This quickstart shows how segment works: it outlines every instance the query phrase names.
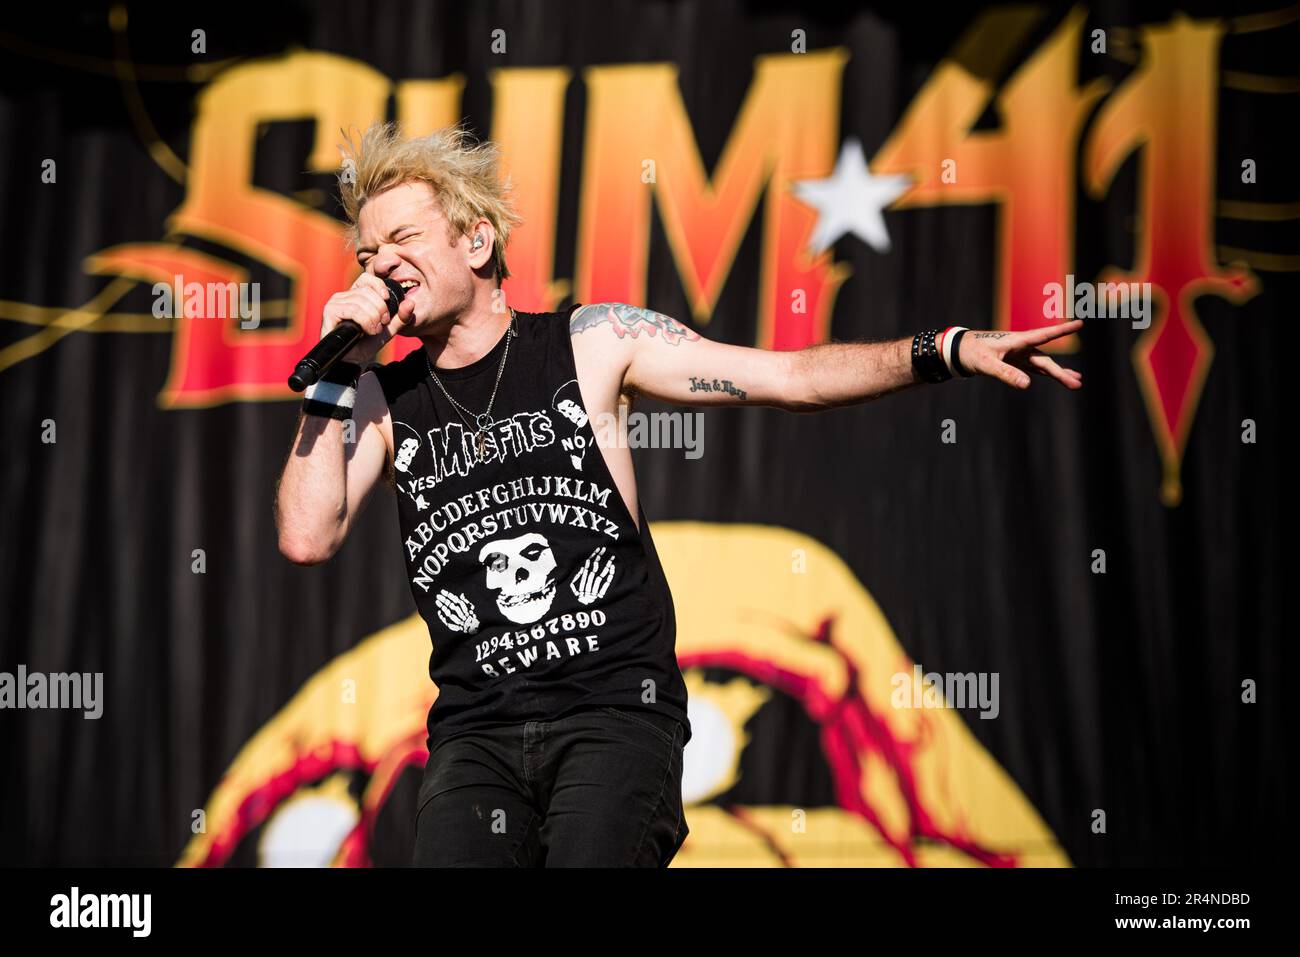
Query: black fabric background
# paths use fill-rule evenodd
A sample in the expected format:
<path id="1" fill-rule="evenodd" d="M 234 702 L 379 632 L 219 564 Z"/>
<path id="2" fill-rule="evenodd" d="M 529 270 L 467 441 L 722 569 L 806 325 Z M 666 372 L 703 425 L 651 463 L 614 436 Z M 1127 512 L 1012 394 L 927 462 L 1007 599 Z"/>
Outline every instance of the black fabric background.
<path id="1" fill-rule="evenodd" d="M 821 540 L 844 558 L 880 604 L 907 652 L 929 670 L 1001 673 L 1001 720 L 962 719 L 1014 778 L 1080 866 L 1269 861 L 1283 826 L 1284 595 L 1293 569 L 1284 562 L 1284 452 L 1296 414 L 1285 371 L 1294 354 L 1295 272 L 1260 272 L 1261 294 L 1239 308 L 1208 297 L 1197 308 L 1216 350 L 1183 463 L 1184 502 L 1174 509 L 1159 503 L 1160 464 L 1129 354 L 1136 334 L 1123 323 L 1090 325 L 1071 364 L 1083 371 L 1087 388 L 1073 395 L 1040 381 L 1025 395 L 987 381 L 930 388 L 812 417 L 756 408 L 710 411 L 704 459 L 639 451 L 635 462 L 648 518 L 783 525 Z M 298 411 L 289 400 L 166 412 L 156 405 L 171 350 L 170 335 L 76 334 L 0 374 L 0 670 L 104 671 L 108 711 L 97 723 L 63 712 L 0 712 L 0 863 L 173 864 L 189 835 L 189 821 L 244 741 L 326 660 L 412 611 L 391 504 L 382 494 L 335 561 L 309 570 L 286 563 L 275 547 L 270 500 Z M 210 58 L 267 56 L 292 43 L 360 58 L 396 79 L 466 73 L 465 113 L 486 132 L 491 108 L 483 34 L 511 26 L 512 66 L 674 61 L 706 167 L 717 161 L 759 53 L 783 49 L 795 25 L 809 30 L 809 49 L 848 46 L 841 129 L 874 150 L 975 12 L 913 6 L 809 15 L 788 4 L 592 2 L 282 5 L 270 8 L 204 7 Z M 0 300 L 55 306 L 83 303 L 108 281 L 82 272 L 83 257 L 116 243 L 159 240 L 183 194 L 141 147 L 113 76 L 7 46 L 0 63 Z M 834 338 L 893 337 L 990 314 L 996 209 L 954 206 L 886 214 L 895 252 L 883 257 L 850 237 L 834 250 L 854 270 L 835 301 Z M 1294 125 L 1295 97 L 1221 90 L 1217 165 L 1220 199 L 1295 202 L 1284 130 Z M 1131 157 L 1103 203 L 1080 196 L 1076 274 L 1130 261 L 1135 164 Z M 719 341 L 753 344 L 760 226 L 752 224 L 707 333 Z M 71 55 L 110 56 L 104 11 L 85 6 L 0 31 Z M 576 78 L 569 95 L 555 275 L 572 277 L 583 125 L 583 84 Z M 179 5 L 130 14 L 136 61 L 182 62 L 196 15 Z M 258 184 L 286 192 L 330 183 L 302 173 L 307 127 L 281 123 L 261 141 Z M 141 90 L 161 137 L 184 158 L 196 85 L 148 83 Z M 1224 46 L 1224 69 L 1292 73 L 1295 28 Z M 648 305 L 680 318 L 690 315 L 659 221 L 654 222 Z M 1295 222 L 1220 224 L 1223 244 L 1296 254 Z M 1165 20 L 1173 8 L 1104 4 L 1088 20 L 1113 25 Z M 284 279 L 253 263 L 265 299 L 288 294 Z M 410 835 L 379 832 L 376 853 L 400 857 Z M 755 780 L 785 768 L 784 754 L 756 753 Z M 1261 183 L 1245 188 L 1236 175 L 1242 155 L 1258 159 Z M 58 188 L 39 185 L 40 160 L 60 157 Z M 958 445 L 938 442 L 940 419 L 959 418 Z M 0 320 L 0 348 L 34 330 Z M 148 288 L 139 288 L 117 308 L 147 312 Z M 1109 574 L 1090 574 L 1091 549 L 1107 549 Z M 1090 834 L 1091 809 L 1107 809 L 1109 834 Z M 1240 704 L 1241 679 L 1259 682 L 1259 704 Z M 1240 443 L 1242 418 L 1257 420 L 1259 444 Z M 207 575 L 190 573 L 193 547 L 207 549 Z M 1022 52 L 1032 51 L 1063 13 L 1056 9 Z M 44 418 L 57 420 L 58 444 L 39 441 Z M 804 791 L 815 798 L 827 785 L 811 774 Z"/>

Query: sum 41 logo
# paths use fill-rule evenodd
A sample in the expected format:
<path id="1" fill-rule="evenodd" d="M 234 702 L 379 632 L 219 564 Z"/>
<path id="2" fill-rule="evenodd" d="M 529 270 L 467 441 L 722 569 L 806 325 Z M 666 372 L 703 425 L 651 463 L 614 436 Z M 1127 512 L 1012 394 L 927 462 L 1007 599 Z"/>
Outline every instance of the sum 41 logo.
<path id="1" fill-rule="evenodd" d="M 78 887 L 73 886 L 68 894 L 56 894 L 51 899 L 50 926 L 56 928 L 131 928 L 134 937 L 148 937 L 151 931 L 151 894 L 81 894 Z"/>
<path id="2" fill-rule="evenodd" d="M 753 346 L 794 351 L 830 340 L 833 303 L 849 267 L 834 259 L 833 237 L 852 231 L 884 256 L 891 250 L 881 214 L 944 206 L 996 205 L 991 328 L 1013 332 L 1044 327 L 1043 288 L 1076 271 L 1080 186 L 1091 203 L 1128 204 L 1114 180 L 1136 155 L 1132 250 L 1097 262 L 1104 303 L 1138 320 L 1133 359 L 1163 466 L 1162 500 L 1173 506 L 1182 498 L 1180 467 L 1215 348 L 1196 311 L 1207 297 L 1242 305 L 1260 289 L 1245 256 L 1220 254 L 1218 195 L 1220 48 L 1229 20 L 1174 18 L 1131 30 L 1131 71 L 1081 82 L 1080 56 L 1103 54 L 1087 41 L 1088 10 L 1075 6 L 1048 30 L 1046 5 L 1023 4 L 984 11 L 933 70 L 873 155 L 839 129 L 847 47 L 757 56 L 733 120 L 711 119 L 708 140 L 723 143 L 716 165 L 708 170 L 673 62 L 625 63 L 586 67 L 504 67 L 491 71 L 491 137 L 507 159 L 518 209 L 528 227 L 512 240 L 506 298 L 525 312 L 552 312 L 565 297 L 585 303 L 646 301 L 655 222 L 660 224 L 692 316 L 703 325 L 716 313 L 752 231 L 760 245 L 748 295 L 758 304 Z M 396 113 L 409 136 L 457 123 L 464 117 L 462 74 L 392 79 L 364 62 L 327 52 L 300 50 L 224 69 L 197 97 L 182 203 L 169 218 L 167 240 L 112 246 L 87 258 L 89 272 L 123 277 L 117 297 L 139 281 L 169 285 L 210 316 L 232 316 L 230 288 L 253 290 L 241 261 L 251 259 L 286 279 L 293 294 L 265 309 L 285 323 L 268 328 L 176 316 L 170 372 L 158 398 L 163 408 L 198 408 L 231 401 L 293 398 L 284 375 L 317 340 L 323 304 L 358 275 L 342 224 L 322 210 L 258 184 L 259 142 L 269 123 L 314 121 L 310 154 L 285 160 L 314 174 L 356 173 L 339 167 L 336 131 Z M 565 209 L 556 190 L 570 155 L 580 170 L 575 209 Z M 585 134 L 574 153 L 568 107 L 574 82 L 581 83 Z M 571 277 L 556 276 L 556 243 L 567 240 L 567 216 L 576 218 Z M 400 359 L 417 344 L 413 337 L 397 337 L 378 360 Z M 194 238 L 227 246 L 233 255 L 217 257 L 187 243 Z M 905 246 L 893 255 L 931 256 L 932 250 Z M 1134 283 L 1144 290 L 1134 317 Z"/>

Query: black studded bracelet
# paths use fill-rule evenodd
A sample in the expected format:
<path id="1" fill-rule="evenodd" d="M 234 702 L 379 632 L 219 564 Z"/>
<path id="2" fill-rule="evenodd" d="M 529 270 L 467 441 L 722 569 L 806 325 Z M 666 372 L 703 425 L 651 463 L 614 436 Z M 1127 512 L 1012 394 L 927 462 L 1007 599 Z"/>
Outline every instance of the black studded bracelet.
<path id="1" fill-rule="evenodd" d="M 912 365 L 918 376 L 926 382 L 939 383 L 954 378 L 937 347 L 936 340 L 942 330 L 927 330 L 917 334 L 913 339 L 911 349 Z"/>

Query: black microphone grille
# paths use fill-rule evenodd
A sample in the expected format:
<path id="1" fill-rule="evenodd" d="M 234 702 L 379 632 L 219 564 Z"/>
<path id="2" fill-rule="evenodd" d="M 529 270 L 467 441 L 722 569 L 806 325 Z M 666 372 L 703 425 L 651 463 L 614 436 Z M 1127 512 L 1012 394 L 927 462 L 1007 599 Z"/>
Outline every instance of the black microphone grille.
<path id="1" fill-rule="evenodd" d="M 391 295 L 387 301 L 388 310 L 391 318 L 396 316 L 400 304 L 405 295 L 405 291 L 399 283 L 391 278 L 385 277 L 383 281 L 389 289 Z"/>

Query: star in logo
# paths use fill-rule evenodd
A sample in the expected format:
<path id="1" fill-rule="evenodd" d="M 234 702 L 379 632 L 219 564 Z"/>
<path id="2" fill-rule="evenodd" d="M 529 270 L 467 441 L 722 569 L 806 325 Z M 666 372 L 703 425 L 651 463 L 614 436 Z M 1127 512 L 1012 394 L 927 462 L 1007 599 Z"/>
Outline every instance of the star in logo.
<path id="1" fill-rule="evenodd" d="M 910 188 L 911 178 L 905 175 L 876 176 L 870 173 L 860 140 L 851 138 L 844 141 L 835 169 L 829 178 L 818 180 L 802 180 L 791 183 L 795 196 L 818 211 L 818 220 L 808 242 L 809 249 L 815 253 L 823 251 L 843 235 L 852 232 L 878 252 L 888 252 L 891 248 L 882 210 Z"/>

